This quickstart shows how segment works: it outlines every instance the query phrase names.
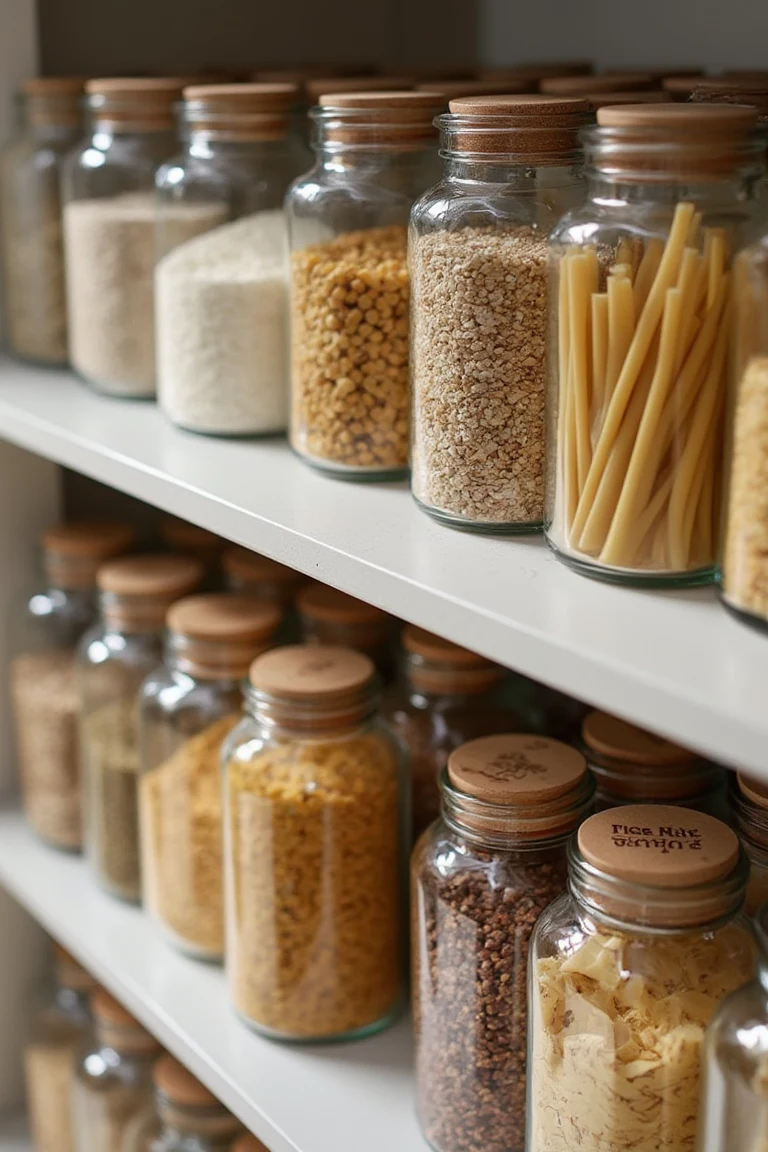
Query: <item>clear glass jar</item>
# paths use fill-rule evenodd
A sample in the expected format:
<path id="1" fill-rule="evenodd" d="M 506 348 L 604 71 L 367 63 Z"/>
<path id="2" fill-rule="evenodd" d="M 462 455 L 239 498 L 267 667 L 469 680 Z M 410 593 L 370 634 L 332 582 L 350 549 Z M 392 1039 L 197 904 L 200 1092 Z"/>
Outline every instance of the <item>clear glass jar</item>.
<path id="1" fill-rule="evenodd" d="M 507 677 L 505 669 L 478 655 L 412 625 L 407 625 L 402 632 L 405 659 L 401 677 L 384 699 L 383 713 L 389 726 L 407 750 L 410 772 L 413 841 L 440 815 L 440 777 L 450 753 L 466 742 L 482 735 L 507 732 L 518 727 L 516 715 L 505 692 Z"/>
<path id="2" fill-rule="evenodd" d="M 160 1045 L 126 1010 L 102 988 L 90 998 L 94 1019 L 95 1040 L 81 1052 L 73 1088 L 73 1107 L 75 1119 L 75 1146 L 78 1152 L 123 1152 L 123 1142 L 128 1131 L 137 1118 L 147 1113 L 152 1103 L 152 1074 L 155 1063 L 162 1052 Z"/>
<path id="3" fill-rule="evenodd" d="M 297 91 L 294 85 L 229 84 L 186 87 L 181 115 L 183 152 L 158 169 L 158 264 L 155 277 L 157 339 L 158 403 L 175 424 L 200 433 L 240 436 L 273 434 L 285 430 L 288 416 L 288 303 L 284 195 L 290 183 L 308 165 L 308 152 L 290 130 L 290 113 Z M 175 217 L 180 205 L 210 210 L 209 232 L 179 245 Z"/>
<path id="4" fill-rule="evenodd" d="M 120 1152 L 229 1152 L 233 1141 L 241 1131 L 241 1124 L 210 1092 L 177 1061 L 169 1055 L 164 1055 L 155 1064 L 153 1073 L 154 1093 L 154 1110 L 136 1120 L 123 1139 Z"/>
<path id="5" fill-rule="evenodd" d="M 729 996 L 719 1008 L 708 1029 L 703 1049 L 701 1114 L 697 1152 L 765 1152 L 768 1148 L 768 904 L 759 910 L 754 922 L 758 945 L 758 974 L 754 980 Z"/>
<path id="6" fill-rule="evenodd" d="M 381 479 L 406 475 L 408 464 L 408 313 L 407 226 L 411 205 L 439 175 L 432 116 L 442 108 L 443 98 L 430 93 L 377 93 L 325 95 L 312 114 L 317 135 L 315 167 L 291 187 L 286 202 L 291 258 L 291 393 L 290 441 L 294 450 L 314 466 L 344 478 Z"/>
<path id="7" fill-rule="evenodd" d="M 62 170 L 64 236 L 70 355 L 72 366 L 84 379 L 102 392 L 131 397 L 152 397 L 155 391 L 155 338 L 153 277 L 156 252 L 154 182 L 155 169 L 174 152 L 173 104 L 181 92 L 182 80 L 167 78 L 88 80 L 86 90 L 91 129 L 84 142 L 67 157 Z M 178 242 L 191 237 L 209 226 L 211 207 L 181 203 L 172 213 Z M 166 230 L 171 229 L 169 209 Z"/>
<path id="8" fill-rule="evenodd" d="M 450 100 L 450 113 L 439 116 L 445 170 L 442 181 L 423 195 L 411 212 L 409 259 L 411 282 L 411 489 L 420 507 L 449 526 L 498 533 L 525 532 L 540 529 L 544 518 L 545 360 L 547 325 L 548 235 L 556 221 L 584 198 L 578 130 L 590 113 L 586 100 L 533 96 L 473 96 Z"/>
<path id="9" fill-rule="evenodd" d="M 278 605 L 285 610 L 293 608 L 299 591 L 309 580 L 303 573 L 243 547 L 232 547 L 225 552 L 222 563 L 226 585 L 230 590 L 246 593 L 264 602 Z"/>
<path id="10" fill-rule="evenodd" d="M 754 915 L 760 906 L 768 901 L 768 786 L 739 772 L 731 775 L 729 798 L 733 825 L 740 838 L 750 862 L 750 875 L 747 889 L 746 908 L 749 915 Z"/>
<path id="11" fill-rule="evenodd" d="M 205 571 L 205 589 L 216 590 L 220 588 L 222 579 L 221 566 L 223 554 L 229 543 L 221 537 L 197 525 L 169 515 L 161 517 L 159 524 L 159 535 L 163 547 L 171 553 L 192 557 L 201 563 Z"/>
<path id="12" fill-rule="evenodd" d="M 140 897 L 140 875 L 137 780 L 139 765 L 139 691 L 145 677 L 161 662 L 163 630 L 166 612 L 174 601 L 194 590 L 202 579 L 202 566 L 192 558 L 152 555 L 129 557 L 103 565 L 96 576 L 100 592 L 101 620 L 81 640 L 76 658 L 80 706 L 79 745 L 84 807 L 84 843 L 89 863 L 98 881 L 113 895 L 136 903 Z"/>
<path id="13" fill-rule="evenodd" d="M 313 581 L 299 591 L 296 599 L 303 639 L 305 643 L 347 647 L 362 652 L 374 662 L 383 680 L 387 683 L 394 676 L 396 660 L 396 635 L 397 621 L 386 612 L 318 581 Z"/>
<path id="14" fill-rule="evenodd" d="M 526 988 L 529 939 L 537 917 L 566 887 L 566 841 L 589 810 L 593 788 L 582 754 L 565 745 L 534 735 L 495 735 L 471 741 L 452 753 L 442 777 L 442 815 L 415 847 L 411 867 L 412 962 L 418 1115 L 424 1135 L 436 1152 L 523 1152 L 525 1141 Z"/>
<path id="15" fill-rule="evenodd" d="M 62 158 L 82 134 L 81 101 L 85 82 L 79 77 L 32 78 L 23 84 L 21 92 L 22 129 L 19 137 L 5 148 L 0 159 L 0 200 L 2 207 L 2 250 L 5 332 L 9 350 L 16 356 L 43 364 L 61 366 L 67 364 L 68 354 L 64 264 L 59 178 Z"/>
<path id="16" fill-rule="evenodd" d="M 531 943 L 528 1079 L 528 1152 L 571 1152 L 575 1147 L 603 1152 L 676 1152 L 694 1147 L 699 1107 L 701 1050 L 705 1031 L 720 1000 L 753 976 L 754 945 L 749 922 L 742 915 L 749 865 L 733 831 L 713 817 L 678 807 L 635 805 L 596 814 L 585 822 L 569 847 L 569 890 L 540 917 Z"/>
<path id="17" fill-rule="evenodd" d="M 768 546 L 768 439 L 768 238 L 767 234 L 739 254 L 734 266 L 734 313 L 733 382 L 725 511 L 725 521 L 718 575 L 722 602 L 738 619 L 763 631 L 768 630 L 768 562 L 765 557 Z"/>
<path id="18" fill-rule="evenodd" d="M 596 781 L 596 810 L 601 811 L 613 807 L 637 803 L 670 804 L 703 812 L 726 820 L 727 812 L 725 771 L 719 766 L 674 743 L 604 712 L 592 711 L 584 718 L 581 736 L 583 750 Z"/>
<path id="19" fill-rule="evenodd" d="M 176 946 L 201 959 L 218 960 L 224 953 L 222 820 L 220 750 L 225 738 L 242 717 L 242 682 L 254 657 L 273 646 L 281 620 L 280 609 L 243 595 L 213 593 L 180 599 L 168 610 L 164 665 L 145 679 L 140 698 L 139 818 L 141 846 L 143 904 Z"/>
<path id="20" fill-rule="evenodd" d="M 559 301 L 551 329 L 546 532 L 556 556 L 584 574 L 615 581 L 651 585 L 697 584 L 712 579 L 718 528 L 727 365 L 731 249 L 740 232 L 752 222 L 764 161 L 764 142 L 755 129 L 756 111 L 736 105 L 663 105 L 611 106 L 598 110 L 598 128 L 584 130 L 589 191 L 587 205 L 566 216 L 554 230 L 551 243 L 551 299 Z"/>
<path id="21" fill-rule="evenodd" d="M 256 1029 L 276 1039 L 311 1040 L 348 1039 L 372 1034 L 392 1021 L 402 1002 L 400 915 L 403 777 L 400 748 L 377 717 L 378 696 L 374 668 L 367 656 L 343 648 L 292 646 L 268 652 L 253 663 L 246 698 L 247 716 L 229 737 L 222 752 L 225 804 L 225 892 L 226 964 L 231 997 L 239 1015 Z"/>
<path id="22" fill-rule="evenodd" d="M 54 983 L 37 1006 L 24 1052 L 24 1059 L 29 1121 L 36 1152 L 75 1152 L 71 1092 L 77 1056 L 90 1032 L 91 1024 L 89 994 L 96 986 L 92 978 L 60 945 L 54 945 Z"/>
<path id="23" fill-rule="evenodd" d="M 81 843 L 81 799 L 77 744 L 77 719 L 78 703 L 75 674 L 75 649 L 80 638 L 96 618 L 96 571 L 102 562 L 130 548 L 135 535 L 130 527 L 119 523 L 84 521 L 65 523 L 44 532 L 41 539 L 45 580 L 24 599 L 23 608 L 15 604 L 7 626 L 14 652 L 10 667 L 10 688 L 17 760 L 20 772 L 24 814 L 35 832 L 50 844 L 63 849 L 79 850 Z"/>

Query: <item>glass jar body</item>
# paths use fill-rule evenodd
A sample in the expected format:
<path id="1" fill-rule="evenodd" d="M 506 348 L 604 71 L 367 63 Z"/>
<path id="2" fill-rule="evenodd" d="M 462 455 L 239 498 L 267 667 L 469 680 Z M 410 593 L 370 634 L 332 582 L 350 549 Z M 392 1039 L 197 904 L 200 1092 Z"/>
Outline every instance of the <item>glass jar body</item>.
<path id="1" fill-rule="evenodd" d="M 224 795 L 226 963 L 231 996 L 236 1010 L 253 1027 L 275 1038 L 301 1040 L 353 1038 L 373 1033 L 392 1021 L 401 1003 L 401 923 L 402 769 L 399 748 L 376 720 L 345 731 L 278 732 L 247 716 L 230 736 L 223 750 Z"/>
<path id="2" fill-rule="evenodd" d="M 71 365 L 83 378 L 102 392 L 129 397 L 152 397 L 155 391 L 155 336 L 153 279 L 156 254 L 154 180 L 155 169 L 173 152 L 175 137 L 171 130 L 114 132 L 107 126 L 96 124 L 90 137 L 66 159 L 62 175 L 66 281 Z M 181 205 L 176 212 L 179 241 L 192 236 L 204 228 L 206 217 L 198 208 Z"/>
<path id="3" fill-rule="evenodd" d="M 71 1098 L 71 1088 L 78 1055 L 90 1032 L 91 1022 L 87 993 L 70 988 L 56 987 L 47 994 L 37 1007 L 24 1053 L 25 1076 L 30 1125 L 36 1149 L 40 1152 L 74 1152 L 74 1126 Z"/>
<path id="4" fill-rule="evenodd" d="M 85 815 L 84 842 L 89 863 L 98 881 L 113 895 L 137 903 L 141 895 L 138 811 L 139 731 L 139 691 L 145 678 L 162 660 L 162 638 L 160 632 L 121 632 L 110 624 L 99 624 L 83 637 L 78 654 L 77 669 L 81 710 L 79 741 Z"/>
<path id="5" fill-rule="evenodd" d="M 556 221 L 583 199 L 583 178 L 579 167 L 524 167 L 511 163 L 482 163 L 456 159 L 449 162 L 444 179 L 415 203 L 411 217 L 409 255 L 411 283 L 411 488 L 416 501 L 435 518 L 454 527 L 497 533 L 527 532 L 541 528 L 544 516 L 545 362 L 547 330 L 547 238 Z"/>
<path id="6" fill-rule="evenodd" d="M 712 577 L 719 526 L 719 493 L 723 463 L 723 408 L 726 389 L 731 252 L 755 211 L 754 181 L 733 176 L 703 183 L 593 178 L 587 205 L 565 217 L 552 234 L 550 296 L 554 304 L 548 357 L 547 540 L 558 557 L 582 573 L 606 580 L 659 586 L 708 582 Z"/>
<path id="7" fill-rule="evenodd" d="M 423 835 L 411 857 L 412 973 L 416 1043 L 417 1105 L 422 1132 L 436 1152 L 521 1152 L 525 1147 L 526 988 L 529 939 L 538 915 L 566 888 L 565 841 L 536 845 L 510 841 L 492 846 L 453 829 L 442 818 Z"/>
<path id="8" fill-rule="evenodd" d="M 2 260 L 7 341 L 13 354 L 24 359 L 53 366 L 64 366 L 68 357 L 66 302 L 64 280 L 64 259 L 59 179 L 62 158 L 75 144 L 80 134 L 79 125 L 56 126 L 29 126 L 23 135 L 5 149 L 0 160 L 0 197 L 2 209 Z"/>
<path id="9" fill-rule="evenodd" d="M 224 951 L 222 813 L 220 767 L 221 744 L 240 718 L 242 698 L 239 680 L 201 680 L 167 664 L 147 678 L 141 690 L 139 812 L 141 840 L 143 904 L 176 946 L 191 955 L 210 960 L 219 960 Z"/>
<path id="10" fill-rule="evenodd" d="M 43 586 L 24 599 L 23 606 L 15 610 L 8 626 L 15 654 L 11 662 L 10 682 L 16 745 L 25 815 L 36 834 L 56 847 L 75 851 L 81 848 L 81 787 L 77 745 L 78 698 L 75 669 L 75 652 L 77 644 L 96 616 L 95 596 L 91 590 L 70 590 Z"/>
<path id="11" fill-rule="evenodd" d="M 153 1107 L 152 1069 L 159 1050 L 154 1047 L 145 1051 L 126 1052 L 99 1040 L 96 1046 L 81 1056 L 73 1085 L 73 1106 L 75 1118 L 75 1145 L 78 1152 L 123 1152 L 123 1142 L 132 1125 Z"/>
<path id="12" fill-rule="evenodd" d="M 699 1102 L 701 1046 L 706 1028 L 719 1002 L 754 974 L 754 945 L 748 921 L 739 916 L 715 928 L 656 931 L 629 925 L 621 928 L 593 919 L 579 900 L 569 893 L 554 903 L 540 919 L 532 939 L 529 993 L 531 1018 L 528 1065 L 528 1152 L 569 1152 L 574 1145 L 616 1152 L 647 1146 L 665 1152 L 695 1145 Z M 636 1060 L 647 1061 L 647 1070 L 640 1078 Z"/>
<path id="13" fill-rule="evenodd" d="M 282 205 L 287 186 L 306 167 L 307 153 L 296 139 L 226 141 L 195 133 L 186 142 L 183 153 L 158 169 L 158 266 L 156 271 L 157 379 L 159 405 L 174 423 L 197 432 L 233 436 L 272 434 L 286 429 L 288 409 L 288 316 L 285 226 Z M 200 214 L 199 238 L 178 236 L 178 210 L 183 206 Z"/>
<path id="14" fill-rule="evenodd" d="M 151 1110 L 136 1118 L 127 1131 L 119 1152 L 229 1152 L 233 1146 L 233 1141 L 242 1130 L 238 1122 L 221 1107 L 174 1104 L 161 1095 Z"/>
<path id="15" fill-rule="evenodd" d="M 728 467 L 726 478 L 725 527 L 718 574 L 722 601 L 738 618 L 763 630 L 768 630 L 768 566 L 765 558 L 768 505 L 766 478 L 768 469 L 768 237 L 739 253 L 734 269 L 734 375 L 729 424 Z"/>
<path id="16" fill-rule="evenodd" d="M 707 1031 L 702 1058 L 702 1100 L 698 1152 L 764 1152 L 768 1144 L 768 997 L 761 981 L 756 979 L 728 997 L 719 1008 Z"/>
<path id="17" fill-rule="evenodd" d="M 408 464 L 408 314 L 407 225 L 412 204 L 437 177 L 437 153 L 432 146 L 398 150 L 372 147 L 323 149 L 314 168 L 290 189 L 286 202 L 291 259 L 290 285 L 291 385 L 290 443 L 296 452 L 315 466 L 345 479 L 382 479 L 406 475 Z"/>

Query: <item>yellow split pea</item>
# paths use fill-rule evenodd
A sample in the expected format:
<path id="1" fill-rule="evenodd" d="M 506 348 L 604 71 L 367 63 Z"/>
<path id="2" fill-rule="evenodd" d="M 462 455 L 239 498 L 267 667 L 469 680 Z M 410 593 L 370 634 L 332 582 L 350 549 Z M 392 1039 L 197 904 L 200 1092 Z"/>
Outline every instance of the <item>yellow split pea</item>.
<path id="1" fill-rule="evenodd" d="M 408 412 L 408 327 L 409 285 L 407 267 L 407 232 L 403 226 L 390 226 L 345 234 L 330 242 L 312 245 L 294 254 L 292 262 L 292 444 L 300 453 L 319 461 L 353 469 L 396 470 L 407 468 L 409 431 Z"/>

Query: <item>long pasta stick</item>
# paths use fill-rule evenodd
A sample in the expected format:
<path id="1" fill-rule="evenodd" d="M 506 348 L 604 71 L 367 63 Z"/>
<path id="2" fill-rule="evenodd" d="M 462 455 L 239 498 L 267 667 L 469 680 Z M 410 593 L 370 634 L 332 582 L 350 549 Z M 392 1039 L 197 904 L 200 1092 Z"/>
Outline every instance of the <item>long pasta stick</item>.
<path id="1" fill-rule="evenodd" d="M 726 251 L 725 244 L 725 234 L 723 228 L 713 228 L 705 230 L 711 238 L 709 254 L 707 286 L 707 307 L 711 308 L 715 298 L 717 288 L 724 272 Z"/>
<path id="2" fill-rule="evenodd" d="M 631 263 L 625 263 L 614 263 L 609 269 L 610 276 L 629 279 L 631 283 L 632 269 Z"/>
<path id="3" fill-rule="evenodd" d="M 707 518 L 711 523 L 714 467 L 715 425 L 716 414 L 713 413 L 697 460 L 683 518 L 683 536 L 687 558 L 686 567 L 700 566 L 699 562 L 693 562 L 695 547 L 694 535 L 703 503 L 707 502 L 709 516 L 701 512 L 705 534 Z M 706 555 L 712 560 L 710 543 L 710 548 Z M 697 550 L 701 555 L 701 547 Z M 711 540 L 711 527 L 709 534 Z"/>
<path id="4" fill-rule="evenodd" d="M 607 283 L 608 327 L 608 344 L 605 379 L 605 396 L 607 400 L 612 396 L 631 342 L 635 326 L 634 299 L 631 281 L 609 275 Z"/>
<path id="5" fill-rule="evenodd" d="M 608 296 L 604 293 L 592 293 L 591 298 L 592 352 L 592 397 L 590 426 L 594 428 L 596 420 L 601 414 L 605 398 L 606 376 L 609 330 Z"/>
<path id="6" fill-rule="evenodd" d="M 699 254 L 695 249 L 686 246 L 684 250 L 677 285 L 682 295 L 682 304 L 680 320 L 680 337 L 677 344 L 674 372 L 678 373 L 688 349 L 688 333 L 695 319 L 696 299 L 696 291 L 701 261 Z"/>
<path id="7" fill-rule="evenodd" d="M 634 280 L 635 311 L 637 315 L 641 313 L 658 272 L 664 251 L 664 242 L 658 238 L 652 238 L 646 243 L 644 252 Z"/>
<path id="8" fill-rule="evenodd" d="M 666 505 L 672 485 L 673 473 L 670 471 L 653 496 L 650 502 L 638 518 L 636 528 L 637 550 L 631 558 L 632 563 L 636 562 L 638 556 L 642 557 L 646 549 L 646 544 L 650 544 L 647 550 L 651 556 L 655 529 L 659 518 Z"/>
<path id="9" fill-rule="evenodd" d="M 635 332 L 607 410 L 585 485 L 581 492 L 573 528 L 574 536 L 580 536 L 621 423 L 646 356 L 662 315 L 667 290 L 677 281 L 684 243 L 693 213 L 693 205 L 682 201 L 676 208 L 668 240 L 652 287 L 636 327 Z"/>
<path id="10" fill-rule="evenodd" d="M 616 262 L 620 264 L 628 264 L 631 269 L 633 256 L 632 243 L 630 237 L 623 237 L 619 239 L 616 251 Z"/>
<path id="11" fill-rule="evenodd" d="M 686 242 L 686 247 L 698 248 L 700 228 L 701 228 L 702 212 L 695 212 L 691 222 Z"/>
<path id="12" fill-rule="evenodd" d="M 570 326 L 568 280 L 568 263 L 572 256 L 564 255 L 559 266 L 558 311 L 558 414 L 557 432 L 559 464 L 558 491 L 562 492 L 561 511 L 564 527 L 571 523 L 575 510 L 578 493 L 575 483 L 576 477 L 571 474 L 571 458 L 576 459 L 571 449 L 569 377 L 570 353 Z"/>
<path id="13" fill-rule="evenodd" d="M 714 550 L 713 539 L 715 512 L 715 461 L 708 458 L 714 449 L 713 443 L 709 448 L 705 445 L 705 459 L 707 463 L 701 492 L 695 512 L 692 540 L 689 559 L 693 566 L 698 567 L 711 562 Z M 708 442 L 714 439 L 714 427 L 709 431 Z"/>
<path id="14" fill-rule="evenodd" d="M 713 356 L 691 422 L 684 450 L 677 469 L 670 498 L 667 528 L 671 563 L 676 569 L 685 570 L 688 560 L 689 541 L 684 537 L 684 519 L 686 507 L 696 468 L 708 427 L 718 400 L 718 392 L 722 385 L 723 372 L 728 344 L 728 325 L 724 322 L 718 335 Z"/>
<path id="15" fill-rule="evenodd" d="M 569 390 L 575 425 L 578 486 L 579 493 L 586 480 L 591 459 L 591 441 L 589 427 L 590 390 L 589 371 L 588 326 L 593 267 L 589 252 L 569 258 L 568 264 L 570 331 L 570 365 Z"/>
<path id="16" fill-rule="evenodd" d="M 627 555 L 632 553 L 633 535 L 636 530 L 636 519 L 645 502 L 639 490 L 670 389 L 674 379 L 674 363 L 683 297 L 679 288 L 670 288 L 666 294 L 657 364 L 630 461 L 608 535 L 599 559 L 608 564 L 628 564 Z"/>

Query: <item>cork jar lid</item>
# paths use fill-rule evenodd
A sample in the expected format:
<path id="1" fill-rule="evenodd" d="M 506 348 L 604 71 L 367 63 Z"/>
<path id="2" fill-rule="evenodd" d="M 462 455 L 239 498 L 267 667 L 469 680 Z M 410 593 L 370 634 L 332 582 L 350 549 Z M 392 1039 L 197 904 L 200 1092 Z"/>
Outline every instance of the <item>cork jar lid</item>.
<path id="1" fill-rule="evenodd" d="M 235 1142 L 232 1146 L 231 1152 L 269 1152 L 266 1145 L 252 1133 L 243 1133 Z"/>
<path id="2" fill-rule="evenodd" d="M 578 131 L 589 119 L 591 111 L 589 103 L 583 99 L 536 94 L 500 94 L 460 97 L 449 101 L 450 116 L 441 118 L 440 125 L 448 136 L 451 152 L 482 157 L 518 155 L 527 161 L 542 164 L 564 163 L 572 161 L 579 152 Z"/>
<path id="3" fill-rule="evenodd" d="M 214 643 L 242 643 L 257 642 L 271 635 L 280 625 L 282 614 L 279 608 L 250 596 L 233 593 L 209 593 L 181 598 L 170 606 L 165 620 L 170 631 L 193 639 Z"/>
<path id="4" fill-rule="evenodd" d="M 280 139 L 287 134 L 290 122 L 290 113 L 297 101 L 299 89 L 296 84 L 266 83 L 253 83 L 193 85 L 184 88 L 184 116 L 186 124 L 192 132 L 206 134 L 215 139 L 235 141 L 260 141 Z"/>
<path id="5" fill-rule="evenodd" d="M 132 545 L 135 539 L 135 531 L 130 525 L 106 520 L 87 520 L 66 522 L 47 529 L 41 534 L 41 542 L 45 552 L 68 558 L 79 559 L 105 560 L 124 551 Z"/>
<path id="6" fill-rule="evenodd" d="M 90 109 L 96 121 L 112 123 L 117 130 L 134 130 L 161 131 L 170 129 L 174 123 L 173 106 L 180 97 L 185 82 L 183 77 L 111 77 L 91 79 L 86 82 L 86 92 Z"/>
<path id="7" fill-rule="evenodd" d="M 768 786 L 757 780 L 742 773 L 737 773 L 737 785 L 739 790 L 743 797 L 750 801 L 760 809 L 768 810 Z"/>
<path id="8" fill-rule="evenodd" d="M 534 93 L 537 87 L 536 81 L 525 77 L 520 77 L 515 80 L 503 79 L 494 81 L 435 79 L 429 82 L 417 85 L 416 91 L 438 93 L 447 101 L 464 97 L 491 95 L 501 95 Z"/>
<path id="9" fill-rule="evenodd" d="M 101 591 L 120 597 L 172 599 L 191 591 L 198 585 L 203 575 L 203 569 L 199 561 L 187 556 L 146 554 L 125 557 L 109 561 L 100 567 L 97 574 L 97 584 Z"/>
<path id="10" fill-rule="evenodd" d="M 153 1070 L 153 1081 L 156 1088 L 171 1102 L 182 1107 L 221 1107 L 219 1100 L 179 1062 L 169 1054 L 165 1054 L 156 1063 Z"/>
<path id="11" fill-rule="evenodd" d="M 323 701 L 353 695 L 365 690 L 374 683 L 375 669 L 371 660 L 360 652 L 340 647 L 320 645 L 294 645 L 272 650 L 256 658 L 251 666 L 249 676 L 252 687 L 258 692 L 288 701 Z"/>
<path id="12" fill-rule="evenodd" d="M 222 566 L 225 573 L 245 583 L 275 582 L 292 584 L 306 581 L 307 577 L 301 573 L 268 557 L 238 546 L 227 549 L 222 558 Z"/>
<path id="13" fill-rule="evenodd" d="M 357 625 L 376 623 L 388 623 L 392 618 L 382 610 L 330 586 L 314 581 L 298 594 L 297 603 L 300 612 L 309 619 L 332 624 Z"/>
<path id="14" fill-rule="evenodd" d="M 136 1019 L 125 1009 L 121 1003 L 102 987 L 98 987 L 91 996 L 90 1001 L 92 1012 L 97 1022 L 145 1031 Z"/>
<path id="15" fill-rule="evenodd" d="M 649 888 L 666 889 L 690 888 L 725 879 L 736 867 L 740 853 L 738 837 L 726 824 L 705 814 L 674 806 L 634 805 L 606 810 L 592 816 L 583 823 L 578 832 L 578 846 L 582 856 L 594 869 L 615 879 Z"/>
<path id="16" fill-rule="evenodd" d="M 680 73 L 666 76 L 661 79 L 661 87 L 669 93 L 675 101 L 682 102 L 687 101 L 698 85 L 700 80 L 704 78 L 701 74 Z"/>
<path id="17" fill-rule="evenodd" d="M 582 725 L 582 736 L 584 743 L 590 751 L 627 765 L 646 765 L 662 768 L 669 766 L 698 764 L 701 760 L 693 752 L 602 711 L 592 711 L 584 719 Z"/>
<path id="18" fill-rule="evenodd" d="M 160 536 L 167 547 L 182 551 L 186 550 L 198 553 L 206 552 L 219 553 L 226 547 L 226 541 L 211 531 L 173 516 L 165 516 L 160 519 L 159 528 Z"/>
<path id="19" fill-rule="evenodd" d="M 668 103 L 672 101 L 671 93 L 661 89 L 646 91 L 609 92 L 591 95 L 587 97 L 592 109 L 596 111 L 600 108 L 618 104 L 655 104 Z"/>
<path id="20" fill-rule="evenodd" d="M 540 86 L 542 92 L 558 95 L 570 95 L 581 96 L 594 94 L 606 91 L 636 90 L 654 87 L 654 79 L 651 74 L 639 72 L 612 72 L 595 75 L 550 77 L 542 80 Z"/>
<path id="21" fill-rule="evenodd" d="M 556 740 L 525 734 L 509 734 L 483 737 L 467 742 L 450 754 L 447 767 L 449 782 L 467 795 L 489 803 L 525 806 L 549 803 L 573 790 L 586 776 L 586 760 L 577 750 Z"/>
<path id="22" fill-rule="evenodd" d="M 360 92 L 388 92 L 413 90 L 415 86 L 414 77 L 399 75 L 375 76 L 368 75 L 364 76 L 334 76 L 314 77 L 306 80 L 304 87 L 309 103 L 318 103 L 323 96 L 331 93 Z"/>
<path id="23" fill-rule="evenodd" d="M 27 96 L 75 97 L 79 98 L 85 90 L 86 78 L 82 76 L 52 76 L 50 77 L 31 77 L 24 81 L 21 86 L 22 93 Z"/>
<path id="24" fill-rule="evenodd" d="M 54 961 L 58 983 L 66 987 L 81 992 L 93 992 L 97 986 L 96 982 L 89 972 L 66 950 L 59 943 L 53 943 L 53 950 Z"/>
<path id="25" fill-rule="evenodd" d="M 246 111 L 258 112 L 290 110 L 299 91 L 297 85 L 290 83 L 265 83 L 242 83 L 198 84 L 186 86 L 183 90 L 184 100 L 188 102 L 198 102 L 205 105 L 212 111 L 230 112 L 235 113 Z"/>
<path id="26" fill-rule="evenodd" d="M 445 101 L 441 95 L 432 92 L 395 90 L 391 91 L 346 92 L 342 91 L 325 93 L 320 96 L 318 117 L 324 128 L 325 139 L 328 143 L 355 145 L 392 145 L 396 150 L 423 147 L 435 139 L 434 117 L 443 109 Z"/>
<path id="27" fill-rule="evenodd" d="M 486 666 L 492 663 L 484 657 L 417 626 L 408 624 L 402 631 L 402 646 L 409 652 L 435 662 L 469 667 Z"/>
<path id="28" fill-rule="evenodd" d="M 674 103 L 658 105 L 633 105 L 605 107 L 598 111 L 597 120 L 600 127 L 668 130 L 670 134 L 689 133 L 720 135 L 744 134 L 755 126 L 757 118 L 754 108 L 744 105 L 730 105 L 701 103 L 678 105 Z"/>

